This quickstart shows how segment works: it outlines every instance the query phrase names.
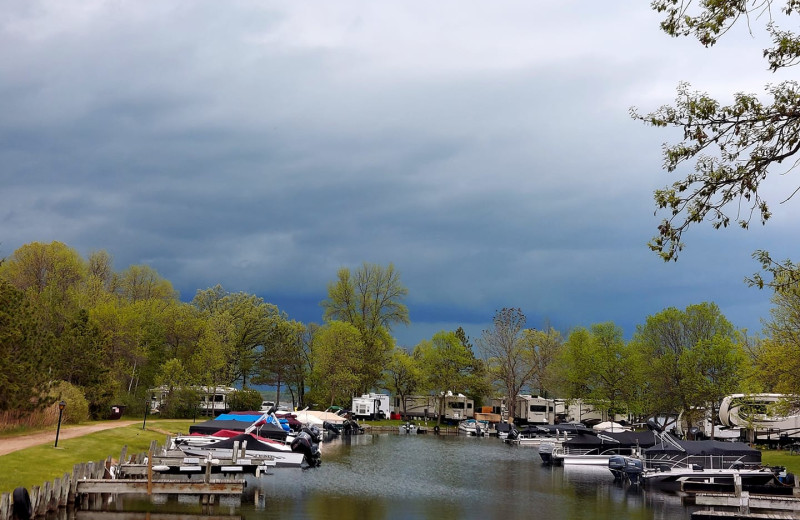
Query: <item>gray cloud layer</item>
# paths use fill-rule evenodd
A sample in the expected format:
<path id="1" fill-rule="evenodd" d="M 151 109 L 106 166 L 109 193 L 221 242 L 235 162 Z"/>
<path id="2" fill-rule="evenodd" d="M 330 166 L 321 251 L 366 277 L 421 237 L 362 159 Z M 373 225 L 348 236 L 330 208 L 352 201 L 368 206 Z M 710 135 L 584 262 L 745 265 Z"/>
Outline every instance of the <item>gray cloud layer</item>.
<path id="1" fill-rule="evenodd" d="M 394 262 L 408 288 L 413 327 L 397 331 L 401 343 L 412 344 L 442 328 L 463 325 L 475 336 L 501 306 L 521 306 L 535 327 L 547 319 L 562 329 L 613 319 L 631 334 L 636 323 L 666 307 L 715 300 L 735 324 L 755 331 L 768 310 L 768 294 L 745 288 L 741 278 L 755 271 L 751 250 L 772 245 L 779 257 L 792 254 L 781 245 L 793 231 L 791 218 L 751 232 L 695 230 L 687 239 L 688 247 L 678 264 L 664 264 L 645 248 L 659 220 L 653 213 L 651 191 L 672 181 L 660 169 L 660 144 L 675 135 L 644 127 L 627 116 L 631 104 L 647 110 L 670 101 L 679 79 L 713 92 L 759 91 L 765 80 L 758 43 L 736 34 L 712 54 L 690 41 L 672 40 L 658 32 L 658 17 L 640 2 L 588 7 L 585 2 L 422 3 L 320 2 L 31 2 L 8 5 L 0 16 L 0 242 L 4 256 L 26 242 L 60 240 L 83 252 L 108 249 L 119 268 L 146 262 L 176 284 L 185 299 L 211 284 L 257 293 L 302 321 L 320 321 L 319 303 L 339 266 Z"/>

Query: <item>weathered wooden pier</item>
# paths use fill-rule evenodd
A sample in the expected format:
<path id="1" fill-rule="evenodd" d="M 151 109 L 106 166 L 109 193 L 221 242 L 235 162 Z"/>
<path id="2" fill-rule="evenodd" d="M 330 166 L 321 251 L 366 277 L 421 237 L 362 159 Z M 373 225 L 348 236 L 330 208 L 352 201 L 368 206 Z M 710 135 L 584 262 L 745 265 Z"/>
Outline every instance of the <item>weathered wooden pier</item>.
<path id="1" fill-rule="evenodd" d="M 795 485 L 791 495 L 778 495 L 752 494 L 747 491 L 743 491 L 741 480 L 737 475 L 734 480 L 734 493 L 696 493 L 693 500 L 696 505 L 709 507 L 709 509 L 695 512 L 691 515 L 692 520 L 709 520 L 732 519 L 742 520 L 783 519 L 800 519 L 800 488 Z"/>
<path id="2" fill-rule="evenodd" d="M 193 495 L 198 497 L 202 505 L 213 504 L 216 496 L 242 496 L 245 484 L 242 475 L 249 474 L 257 476 L 268 473 L 268 469 L 275 466 L 275 461 L 247 459 L 246 449 L 235 446 L 231 459 L 194 458 L 184 456 L 182 452 L 159 448 L 154 440 L 147 453 L 141 453 L 128 458 L 126 446 L 115 464 L 110 456 L 105 460 L 74 465 L 72 474 L 66 473 L 62 477 L 31 488 L 28 493 L 30 501 L 30 518 L 39 517 L 62 508 L 77 507 L 83 510 L 96 509 L 110 497 L 123 494 L 156 495 Z M 3 493 L 0 497 L 0 520 L 12 520 L 13 502 L 10 493 Z M 169 446 L 172 440 L 168 437 L 165 446 Z"/>

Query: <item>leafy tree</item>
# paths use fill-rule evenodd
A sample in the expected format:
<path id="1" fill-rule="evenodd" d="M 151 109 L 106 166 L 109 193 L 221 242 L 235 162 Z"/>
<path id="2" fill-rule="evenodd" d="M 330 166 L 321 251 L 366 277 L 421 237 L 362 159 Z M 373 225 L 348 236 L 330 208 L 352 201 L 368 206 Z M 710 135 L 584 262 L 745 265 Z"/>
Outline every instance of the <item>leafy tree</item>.
<path id="1" fill-rule="evenodd" d="M 50 385 L 51 337 L 40 325 L 31 306 L 24 293 L 0 277 L 0 411 L 29 411 L 41 408 L 50 404 L 51 400 L 43 399 Z"/>
<path id="2" fill-rule="evenodd" d="M 302 376 L 298 381 L 298 374 L 305 374 L 306 360 L 304 349 L 304 343 L 305 325 L 297 321 L 279 320 L 273 330 L 259 355 L 257 362 L 257 371 L 251 382 L 255 384 L 268 384 L 276 387 L 276 402 L 280 402 L 281 390 L 282 385 L 286 384 L 290 389 L 302 383 Z"/>
<path id="3" fill-rule="evenodd" d="M 313 363 L 312 377 L 314 390 L 318 396 L 324 397 L 329 406 L 336 404 L 344 406 L 348 405 L 351 398 L 363 384 L 362 375 L 364 361 L 361 356 L 363 349 L 362 337 L 359 331 L 349 323 L 333 320 L 318 330 L 313 339 L 312 349 Z"/>
<path id="4" fill-rule="evenodd" d="M 0 267 L 0 276 L 19 289 L 25 291 L 43 327 L 55 336 L 59 336 L 77 311 L 76 300 L 86 277 L 86 263 L 75 250 L 60 242 L 54 242 L 47 244 L 32 242 L 17 249 Z"/>
<path id="5" fill-rule="evenodd" d="M 454 332 L 440 331 L 433 336 L 431 340 L 424 340 L 416 346 L 413 354 L 421 368 L 422 374 L 423 387 L 433 392 L 439 399 L 437 418 L 437 424 L 441 424 L 441 418 L 444 413 L 444 400 L 440 398 L 450 392 L 463 392 L 475 384 L 477 362 L 472 351 L 466 347 Z"/>
<path id="6" fill-rule="evenodd" d="M 420 384 L 422 376 L 421 370 L 416 361 L 407 351 L 400 348 L 395 348 L 387 366 L 385 380 L 386 384 L 386 388 L 400 400 L 403 417 L 406 415 L 406 408 L 407 398 L 415 393 Z"/>
<path id="7" fill-rule="evenodd" d="M 707 404 L 710 408 L 711 417 L 717 417 L 717 406 L 725 396 L 737 391 L 743 377 L 746 356 L 740 345 L 730 335 L 717 334 L 710 339 L 702 340 L 686 353 L 685 358 L 689 370 L 696 370 L 698 377 L 693 380 L 696 385 L 693 398 L 694 402 Z M 711 439 L 715 438 L 712 427 Z"/>
<path id="8" fill-rule="evenodd" d="M 555 374 L 555 364 L 564 341 L 560 333 L 551 327 L 547 327 L 543 330 L 533 329 L 524 329 L 522 340 L 527 344 L 532 356 L 532 363 L 534 367 L 534 372 L 529 386 L 536 387 L 542 395 L 546 395 L 556 388 L 558 383 Z"/>
<path id="9" fill-rule="evenodd" d="M 399 274 L 391 263 L 386 268 L 365 262 L 354 274 L 347 268 L 341 268 L 337 274 L 337 281 L 328 285 L 328 298 L 322 302 L 325 321 L 338 320 L 352 324 L 360 333 L 364 347 L 363 354 L 364 386 L 360 389 L 365 392 L 377 384 L 389 358 L 393 346 L 393 341 L 389 333 L 393 324 L 409 324 L 408 308 L 401 302 L 408 292 L 401 282 Z"/>
<path id="10" fill-rule="evenodd" d="M 762 182 L 771 174 L 782 174 L 796 167 L 800 145 L 800 85 L 792 79 L 766 86 L 768 101 L 763 101 L 753 94 L 736 93 L 731 104 L 724 104 L 705 93 L 693 91 L 686 82 L 678 86 L 675 106 L 666 105 L 651 113 L 642 115 L 632 108 L 632 116 L 656 127 L 673 127 L 683 130 L 682 142 L 664 147 L 665 168 L 671 172 L 687 161 L 695 160 L 694 171 L 672 185 L 655 192 L 656 205 L 668 213 L 649 246 L 666 260 L 675 260 L 683 247 L 682 234 L 693 224 L 709 220 L 714 228 L 727 227 L 733 217 L 739 226 L 747 228 L 755 215 L 764 224 L 771 216 L 771 211 L 760 190 Z M 773 73 L 796 64 L 800 58 L 800 36 L 777 25 L 772 1 L 750 2 L 735 0 L 706 1 L 693 4 L 690 0 L 653 0 L 652 8 L 665 15 L 660 27 L 671 36 L 694 36 L 703 46 L 710 47 L 736 23 L 744 20 L 752 31 L 752 20 L 763 19 L 774 44 L 762 53 Z M 766 282 L 758 273 L 749 282 L 762 288 L 765 283 L 781 288 L 795 286 L 800 279 L 800 269 L 789 261 L 775 262 L 766 251 L 757 251 L 754 255 L 774 278 Z M 780 10 L 786 17 L 800 13 L 796 0 L 785 0 Z"/>
<path id="11" fill-rule="evenodd" d="M 756 360 L 758 373 L 767 390 L 777 392 L 791 394 L 800 394 L 800 286 L 795 286 L 789 289 L 781 291 L 775 291 L 772 297 L 773 306 L 770 312 L 770 319 L 764 322 L 766 337 L 757 353 Z"/>
<path id="12" fill-rule="evenodd" d="M 649 389 L 648 401 L 651 413 L 682 412 L 688 415 L 690 423 L 697 418 L 691 415 L 695 409 L 706 407 L 706 397 L 697 391 L 704 386 L 703 379 L 711 376 L 713 362 L 703 350 L 738 349 L 738 335 L 732 324 L 722 315 L 718 307 L 712 303 L 703 303 L 688 306 L 683 312 L 672 307 L 648 317 L 645 324 L 638 326 L 632 344 L 642 357 L 643 376 Z M 717 351 L 720 362 L 729 360 Z M 739 355 L 734 352 L 730 352 L 731 360 Z M 716 384 L 722 384 L 721 378 Z"/>
<path id="13" fill-rule="evenodd" d="M 233 393 L 227 398 L 232 411 L 252 411 L 259 410 L 262 402 L 262 396 L 260 392 L 254 389 L 243 389 Z"/>
<path id="14" fill-rule="evenodd" d="M 155 381 L 156 386 L 166 386 L 166 397 L 160 407 L 160 412 L 163 417 L 177 418 L 182 417 L 192 417 L 196 414 L 199 401 L 199 397 L 195 391 L 183 392 L 189 388 L 190 380 L 189 372 L 182 361 L 176 358 L 171 358 L 161 365 L 159 373 Z"/>
<path id="15" fill-rule="evenodd" d="M 190 379 L 206 387 L 207 391 L 213 394 L 211 398 L 215 397 L 216 387 L 229 384 L 234 379 L 232 358 L 236 355 L 235 344 L 236 333 L 235 326 L 231 317 L 227 312 L 220 312 L 210 316 L 198 343 L 198 347 L 192 359 L 190 371 Z M 210 406 L 211 402 L 207 400 Z"/>
<path id="16" fill-rule="evenodd" d="M 569 397 L 580 398 L 597 407 L 601 407 L 612 414 L 629 411 L 633 396 L 631 390 L 638 386 L 636 362 L 632 349 L 624 342 L 621 328 L 610 322 L 592 325 L 590 329 L 578 328 L 571 332 L 564 346 L 562 354 L 562 376 L 567 386 Z"/>
<path id="17" fill-rule="evenodd" d="M 56 352 L 54 354 L 53 375 L 57 378 L 83 388 L 89 404 L 90 415 L 95 418 L 104 418 L 117 390 L 117 382 L 113 379 L 110 368 L 111 362 L 97 326 L 90 322 L 88 312 L 81 310 L 58 339 Z"/>
<path id="18" fill-rule="evenodd" d="M 168 300 L 177 298 L 177 294 L 170 282 L 162 278 L 153 267 L 145 265 L 132 265 L 120 274 L 118 280 L 116 289 L 122 298 L 132 303 L 144 300 Z"/>
<path id="19" fill-rule="evenodd" d="M 236 293 L 226 293 L 221 285 L 209 289 L 198 291 L 193 301 L 194 305 L 207 316 L 217 316 L 224 313 L 231 322 L 233 329 L 231 337 L 234 353 L 228 358 L 231 364 L 229 368 L 233 375 L 232 381 L 237 380 L 242 382 L 242 387 L 247 387 L 248 380 L 255 370 L 258 354 L 258 348 L 264 346 L 280 319 L 285 319 L 275 305 L 264 302 L 262 298 L 242 292 Z"/>
<path id="20" fill-rule="evenodd" d="M 514 411 L 516 399 L 522 388 L 532 381 L 537 367 L 534 362 L 534 344 L 523 340 L 523 332 L 526 321 L 524 313 L 518 308 L 504 308 L 495 314 L 492 328 L 483 331 L 479 344 L 487 364 L 490 378 L 499 383 L 503 390 L 509 422 L 513 422 Z"/>

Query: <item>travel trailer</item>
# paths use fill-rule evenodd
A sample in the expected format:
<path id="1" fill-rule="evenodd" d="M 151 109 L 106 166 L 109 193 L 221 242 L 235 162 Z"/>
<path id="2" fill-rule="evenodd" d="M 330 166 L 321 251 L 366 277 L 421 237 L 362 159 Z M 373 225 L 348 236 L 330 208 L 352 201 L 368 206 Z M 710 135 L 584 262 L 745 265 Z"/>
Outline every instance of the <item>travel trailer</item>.
<path id="1" fill-rule="evenodd" d="M 449 421 L 459 421 L 474 417 L 474 401 L 462 394 L 453 394 L 449 391 L 446 395 L 437 397 L 432 395 L 426 396 L 419 395 L 405 396 L 405 411 L 406 417 L 427 419 L 436 417 L 440 409 L 439 404 L 443 399 L 443 413 L 442 418 Z M 394 412 L 398 414 L 402 414 L 404 410 L 402 399 L 398 395 L 394 401 Z"/>
<path id="2" fill-rule="evenodd" d="M 191 389 L 195 391 L 199 397 L 197 409 L 198 414 L 213 416 L 230 411 L 229 396 L 237 391 L 237 388 L 227 387 L 218 387 L 192 386 Z M 167 400 L 169 388 L 165 385 L 148 390 L 150 394 L 149 408 L 151 413 L 158 413 Z"/>
<path id="3" fill-rule="evenodd" d="M 548 399 L 543 397 L 531 395 L 518 395 L 515 401 L 514 412 L 514 418 L 516 423 L 521 424 L 555 424 L 560 416 L 564 416 L 565 410 L 563 400 Z"/>
<path id="4" fill-rule="evenodd" d="M 390 400 L 390 396 L 386 394 L 368 393 L 370 394 L 364 394 L 359 397 L 353 397 L 351 410 L 356 418 L 384 419 L 390 415 L 391 411 Z"/>
<path id="5" fill-rule="evenodd" d="M 761 393 L 757 394 L 733 394 L 725 397 L 722 401 L 719 408 L 719 417 L 722 424 L 730 428 L 739 428 L 745 430 L 752 430 L 754 435 L 753 441 L 779 442 L 783 439 L 787 440 L 800 438 L 800 409 L 798 396 L 782 394 Z"/>

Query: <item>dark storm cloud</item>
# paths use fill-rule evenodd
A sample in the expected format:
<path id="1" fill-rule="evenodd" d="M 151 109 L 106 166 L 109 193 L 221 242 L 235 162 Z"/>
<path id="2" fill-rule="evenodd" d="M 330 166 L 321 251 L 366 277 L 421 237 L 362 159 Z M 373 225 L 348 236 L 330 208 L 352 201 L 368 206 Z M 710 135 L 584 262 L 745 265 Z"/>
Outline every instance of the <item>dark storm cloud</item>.
<path id="1" fill-rule="evenodd" d="M 656 18 L 645 5 L 608 7 L 596 12 L 580 3 L 498 5 L 448 3 L 420 5 L 231 3 L 223 9 L 217 2 L 106 3 L 32 2 L 0 15 L 0 177 L 0 215 L 3 256 L 27 242 L 60 240 L 84 253 L 106 248 L 119 269 L 142 262 L 153 266 L 189 299 L 195 291 L 216 284 L 261 295 L 302 321 L 319 321 L 326 288 L 340 266 L 393 262 L 408 289 L 413 327 L 395 330 L 402 344 L 413 344 L 439 329 L 464 325 L 474 338 L 501 306 L 522 306 L 532 327 L 548 321 L 562 329 L 613 319 L 631 333 L 637 322 L 669 305 L 681 306 L 715 299 L 753 329 L 767 296 L 744 289 L 741 278 L 754 270 L 748 254 L 765 235 L 729 237 L 699 229 L 679 264 L 664 264 L 645 247 L 659 220 L 653 216 L 652 190 L 672 182 L 660 169 L 660 145 L 671 135 L 644 127 L 628 118 L 629 105 L 652 107 L 670 101 L 683 74 L 745 84 L 748 78 L 707 67 L 696 46 L 659 36 Z"/>

